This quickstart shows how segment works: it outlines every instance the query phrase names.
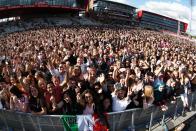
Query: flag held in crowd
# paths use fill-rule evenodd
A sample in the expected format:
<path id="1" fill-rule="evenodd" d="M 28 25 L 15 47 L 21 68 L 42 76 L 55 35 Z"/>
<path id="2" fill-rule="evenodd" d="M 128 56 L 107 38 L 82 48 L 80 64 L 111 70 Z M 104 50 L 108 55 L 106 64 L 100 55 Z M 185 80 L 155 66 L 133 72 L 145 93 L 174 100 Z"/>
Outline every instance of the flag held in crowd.
<path id="1" fill-rule="evenodd" d="M 61 122 L 62 122 L 64 127 L 66 131 L 108 131 L 107 126 L 106 126 L 102 124 L 101 123 L 99 117 L 98 119 L 96 114 L 95 116 L 89 115 L 75 115 L 77 116 L 69 115 L 63 115 L 61 118 Z"/>

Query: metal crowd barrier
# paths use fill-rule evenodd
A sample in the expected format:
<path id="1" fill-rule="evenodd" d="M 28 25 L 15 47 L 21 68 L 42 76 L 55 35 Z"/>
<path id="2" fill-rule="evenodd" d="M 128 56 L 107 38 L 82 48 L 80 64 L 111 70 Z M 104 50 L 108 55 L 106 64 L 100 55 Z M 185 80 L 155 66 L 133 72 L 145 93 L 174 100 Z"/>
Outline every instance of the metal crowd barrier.
<path id="1" fill-rule="evenodd" d="M 137 131 L 144 130 L 148 129 L 149 131 L 154 130 L 156 130 L 154 125 L 163 126 L 164 126 L 166 120 L 172 119 L 175 122 L 176 119 L 181 116 L 183 110 L 183 106 L 182 102 L 180 98 L 177 98 L 176 103 L 174 104 L 169 103 L 168 106 L 168 110 L 165 112 L 161 111 L 160 107 L 157 107 L 153 106 L 147 109 L 132 109 L 124 111 L 108 113 L 108 121 L 110 126 L 110 130 L 113 131 Z M 61 115 L 50 115 L 38 116 L 27 113 L 14 112 L 5 110 L 0 110 L 0 129 L 9 131 L 8 130 L 12 129 L 22 131 L 61 131 L 65 130 L 60 120 Z M 192 109 L 196 108 L 195 107 L 196 101 L 196 93 L 193 93 L 189 95 L 190 104 Z M 194 115 L 194 113 L 191 114 Z"/>

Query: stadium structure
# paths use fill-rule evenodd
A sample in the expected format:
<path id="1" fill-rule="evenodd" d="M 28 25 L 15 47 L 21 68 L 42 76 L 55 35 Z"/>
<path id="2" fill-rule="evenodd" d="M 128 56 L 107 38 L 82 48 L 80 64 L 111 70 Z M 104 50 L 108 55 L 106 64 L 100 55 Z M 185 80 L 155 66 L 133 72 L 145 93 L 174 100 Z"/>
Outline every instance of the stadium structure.
<path id="1" fill-rule="evenodd" d="M 11 17 L 19 15 L 23 15 L 28 14 L 28 15 L 42 12 L 48 12 L 46 13 L 56 12 L 54 13 L 61 12 L 66 12 L 66 13 L 71 11 L 73 14 L 73 12 L 77 12 L 85 9 L 88 3 L 88 0 L 81 1 L 81 0 L 43 0 L 1 0 L 0 3 L 0 9 L 1 13 L 0 16 L 1 18 L 6 17 Z"/>
<path id="2" fill-rule="evenodd" d="M 35 18 L 40 17 L 38 16 L 44 17 L 44 16 L 48 17 L 54 15 L 68 16 L 67 15 L 73 16 L 77 16 L 81 12 L 86 12 L 87 16 L 89 16 L 97 21 L 100 21 L 105 24 L 119 24 L 128 25 L 134 27 L 139 27 L 156 30 L 161 31 L 165 30 L 177 33 L 181 32 L 182 33 L 186 32 L 188 25 L 187 23 L 171 18 L 144 10 L 136 11 L 137 8 L 132 6 L 115 2 L 104 0 L 67 0 L 69 1 L 61 0 L 11 0 L 13 1 L 5 0 L 0 0 L 0 19 L 6 18 L 10 18 L 12 17 L 17 19 L 18 18 L 27 20 L 33 18 L 35 15 Z"/>
<path id="3" fill-rule="evenodd" d="M 178 32 L 186 32 L 187 30 L 188 24 L 184 22 L 168 17 L 154 13 L 147 11 L 141 10 L 137 12 L 137 18 L 141 27 L 153 29 L 158 30 L 165 30 L 177 33 Z"/>
<path id="4" fill-rule="evenodd" d="M 0 25 L 0 35 L 10 34 L 9 33 L 22 31 L 38 27 L 41 24 L 43 28 L 45 24 L 52 26 L 67 26 L 88 25 L 92 25 L 101 26 L 106 24 L 109 25 L 119 25 L 124 24 L 133 28 L 146 28 L 159 31 L 165 30 L 170 31 L 175 33 L 182 32 L 186 32 L 188 24 L 171 18 L 150 12 L 142 10 L 137 12 L 135 7 L 105 0 L 0 0 L 0 16 L 1 20 Z M 138 126 L 140 129 L 157 130 L 161 130 L 165 123 L 165 119 L 170 120 L 169 116 L 173 115 L 174 117 L 167 126 L 171 129 L 180 124 L 195 114 L 195 112 L 188 113 L 186 117 L 181 117 L 176 114 L 173 114 L 173 111 L 178 109 L 182 111 L 182 104 L 178 98 L 179 104 L 174 105 L 170 105 L 167 113 L 161 112 L 159 108 L 153 107 L 146 110 L 139 109 L 129 110 L 122 112 L 111 113 L 108 117 L 110 126 L 112 131 L 119 130 L 124 128 L 129 127 L 134 131 Z M 4 110 L 0 110 L 0 128 L 9 130 L 9 127 L 15 128 L 19 130 L 46 130 L 50 131 L 55 130 L 64 130 L 63 126 L 60 121 L 60 116 L 35 116 L 30 114 L 18 113 L 13 112 Z M 79 14 L 84 12 L 88 17 L 79 17 Z M 195 103 L 195 94 L 191 97 L 194 99 L 193 103 Z M 11 26 L 7 26 L 7 22 L 11 23 Z M 155 124 L 155 122 L 161 123 L 161 119 L 163 124 Z M 126 119 L 126 122 L 122 121 Z"/>
<path id="5" fill-rule="evenodd" d="M 105 0 L 95 0 L 93 4 L 93 9 L 94 19 L 96 19 L 100 21 L 107 22 L 111 24 L 119 24 L 130 25 L 134 25 L 135 23 L 134 24 L 135 19 L 134 15 L 136 11 L 136 9 L 135 7 L 124 4 L 114 2 Z M 106 20 L 108 21 L 105 21 Z"/>

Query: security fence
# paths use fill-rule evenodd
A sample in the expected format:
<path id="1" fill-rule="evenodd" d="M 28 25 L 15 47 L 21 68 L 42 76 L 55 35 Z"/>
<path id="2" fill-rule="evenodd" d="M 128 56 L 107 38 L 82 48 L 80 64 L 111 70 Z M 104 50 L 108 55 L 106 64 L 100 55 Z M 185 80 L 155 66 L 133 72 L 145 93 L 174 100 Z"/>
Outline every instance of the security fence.
<path id="1" fill-rule="evenodd" d="M 153 106 L 147 109 L 132 109 L 124 111 L 108 113 L 108 120 L 110 127 L 109 127 L 111 131 L 123 131 L 132 130 L 130 131 L 144 130 L 148 129 L 149 131 L 152 130 L 156 130 L 156 126 L 159 127 L 164 127 L 168 120 L 171 120 L 175 122 L 181 115 L 183 110 L 183 106 L 182 102 L 180 98 L 177 98 L 176 102 L 173 104 L 169 103 L 168 106 L 168 110 L 165 112 L 161 111 L 160 107 Z M 0 129 L 7 130 L 13 129 L 17 130 L 30 131 L 61 131 L 65 130 L 60 120 L 61 116 L 62 115 L 48 115 L 38 116 L 26 113 L 8 111 L 6 110 L 0 110 Z M 189 96 L 191 108 L 193 109 L 195 108 L 196 98 L 196 93 L 193 93 L 189 95 Z M 190 115 L 187 117 L 189 118 L 194 115 L 195 115 L 195 111 L 192 110 Z M 169 127 L 172 128 L 178 125 L 174 123 L 173 127 Z"/>

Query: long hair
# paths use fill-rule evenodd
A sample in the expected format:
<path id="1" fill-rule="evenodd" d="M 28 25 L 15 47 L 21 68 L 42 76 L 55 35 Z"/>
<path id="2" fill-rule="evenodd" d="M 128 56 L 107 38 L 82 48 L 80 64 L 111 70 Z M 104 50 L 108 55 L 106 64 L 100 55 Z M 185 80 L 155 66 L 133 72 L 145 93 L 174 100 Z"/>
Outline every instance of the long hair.
<path id="1" fill-rule="evenodd" d="M 11 93 L 17 96 L 17 98 L 21 98 L 23 93 L 21 92 L 23 91 L 19 90 L 17 86 L 12 86 L 10 90 Z"/>
<path id="2" fill-rule="evenodd" d="M 145 97 L 147 101 L 151 98 L 154 97 L 154 91 L 152 86 L 148 85 L 147 84 L 144 88 L 144 97 Z"/>
<path id="3" fill-rule="evenodd" d="M 32 94 L 32 89 L 34 88 L 38 91 L 38 95 L 37 98 L 43 97 L 40 90 L 37 86 L 33 87 L 30 87 L 29 92 L 30 98 L 34 98 Z"/>
<path id="4" fill-rule="evenodd" d="M 89 93 L 90 95 L 91 93 L 93 101 L 95 104 L 95 100 L 94 96 L 93 98 L 94 94 L 90 89 L 86 89 L 82 94 L 81 96 L 82 100 L 81 98 L 81 103 L 80 104 L 84 107 L 85 107 L 87 103 L 85 99 L 85 94 Z"/>

